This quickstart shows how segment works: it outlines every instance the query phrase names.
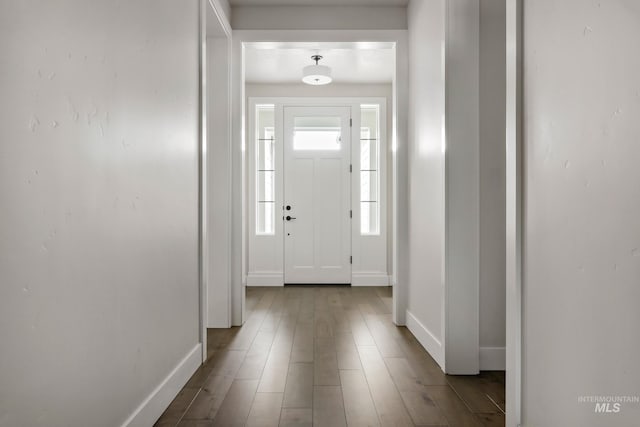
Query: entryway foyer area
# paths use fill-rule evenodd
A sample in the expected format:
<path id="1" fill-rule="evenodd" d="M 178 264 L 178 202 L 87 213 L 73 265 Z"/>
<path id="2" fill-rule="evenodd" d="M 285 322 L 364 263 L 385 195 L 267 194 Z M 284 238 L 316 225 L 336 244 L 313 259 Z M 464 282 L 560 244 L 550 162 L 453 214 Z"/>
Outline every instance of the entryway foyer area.
<path id="1" fill-rule="evenodd" d="M 191 378 L 155 425 L 159 427 L 180 426 L 322 426 L 333 427 L 350 425 L 437 426 L 504 426 L 504 372 L 486 371 L 477 376 L 447 376 L 406 328 L 395 326 L 391 321 L 391 287 L 322 286 L 255 287 L 247 289 L 247 320 L 242 327 L 208 330 L 208 359 Z"/>

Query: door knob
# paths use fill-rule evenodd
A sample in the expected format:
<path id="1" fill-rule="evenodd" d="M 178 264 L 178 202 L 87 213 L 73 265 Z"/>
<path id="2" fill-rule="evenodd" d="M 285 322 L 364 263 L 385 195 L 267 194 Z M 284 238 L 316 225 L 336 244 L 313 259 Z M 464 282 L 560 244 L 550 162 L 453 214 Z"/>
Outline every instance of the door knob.
<path id="1" fill-rule="evenodd" d="M 289 216 L 288 216 L 287 215 L 285 219 L 288 221 L 294 220 L 297 218 Z"/>

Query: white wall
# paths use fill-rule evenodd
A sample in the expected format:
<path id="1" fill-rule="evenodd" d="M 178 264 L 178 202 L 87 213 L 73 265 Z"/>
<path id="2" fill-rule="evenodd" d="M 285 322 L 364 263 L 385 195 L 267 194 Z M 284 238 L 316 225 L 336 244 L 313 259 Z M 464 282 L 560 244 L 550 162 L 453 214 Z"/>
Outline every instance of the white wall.
<path id="1" fill-rule="evenodd" d="M 254 6 L 232 7 L 231 27 L 235 30 L 272 30 L 277 29 L 300 30 L 356 30 L 369 29 L 386 30 L 407 29 L 407 15 L 405 7 L 347 6 Z"/>
<path id="2" fill-rule="evenodd" d="M 446 201 L 446 241 L 445 332 L 447 372 L 455 374 L 473 374 L 479 371 L 479 175 L 479 120 L 479 2 L 472 0 L 448 0 L 446 50 Z"/>
<path id="3" fill-rule="evenodd" d="M 356 84 L 334 83 L 323 86 L 313 86 L 300 83 L 282 84 L 268 84 L 247 82 L 245 94 L 247 98 L 252 97 L 358 97 L 386 97 L 389 103 L 391 101 L 392 91 L 392 87 L 391 83 L 367 84 Z"/>
<path id="4" fill-rule="evenodd" d="M 578 403 L 579 395 L 640 395 L 639 335 L 640 267 L 640 180 L 638 136 L 640 132 L 640 59 L 637 52 L 640 39 L 640 4 L 634 0 L 623 0 L 600 2 L 538 0 L 524 4 L 524 216 L 523 241 L 523 426 L 636 426 L 640 417 L 640 404 L 623 404 L 619 414 L 595 414 L 593 403 Z"/>
<path id="5" fill-rule="evenodd" d="M 445 111 L 444 60 L 445 14 L 446 0 L 430 0 L 426 1 L 412 1 L 409 6 L 409 70 L 410 84 L 409 107 L 409 141 L 408 148 L 409 204 L 408 208 L 409 224 L 409 267 L 407 325 L 438 363 L 444 368 L 444 278 L 445 188 L 444 117 Z"/>
<path id="6" fill-rule="evenodd" d="M 505 0 L 480 0 L 480 99 L 480 207 L 480 221 L 479 310 L 480 366 L 481 370 L 505 369 L 505 332 L 506 328 L 505 297 L 505 128 L 505 101 L 506 9 Z"/>
<path id="7" fill-rule="evenodd" d="M 198 154 L 199 119 L 198 2 L 160 0 L 132 2 L 38 1 L 0 2 L 0 200 L 0 336 L 2 340 L 0 374 L 0 426 L 120 426 L 188 354 L 191 365 L 169 384 L 176 392 L 201 359 L 198 349 Z M 149 403 L 156 406 L 132 421 L 149 426 L 173 396 L 166 395 Z"/>

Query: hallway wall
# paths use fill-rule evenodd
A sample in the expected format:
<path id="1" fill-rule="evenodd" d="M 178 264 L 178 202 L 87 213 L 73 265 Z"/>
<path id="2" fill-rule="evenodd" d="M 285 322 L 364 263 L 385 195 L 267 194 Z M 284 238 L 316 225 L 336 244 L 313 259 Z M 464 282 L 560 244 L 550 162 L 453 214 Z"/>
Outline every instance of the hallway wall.
<path id="1" fill-rule="evenodd" d="M 407 325 L 442 368 L 444 366 L 444 279 L 445 259 L 444 255 L 445 223 L 445 179 L 444 122 L 445 110 L 444 63 L 445 11 L 446 0 L 411 1 L 408 12 L 409 22 L 410 93 L 409 104 L 408 160 L 409 200 L 408 212 L 409 222 L 409 269 Z"/>
<path id="2" fill-rule="evenodd" d="M 538 0 L 524 3 L 524 40 L 523 217 L 523 426 L 602 426 L 617 427 L 637 425 L 640 418 L 640 403 L 622 403 L 619 413 L 595 413 L 595 402 L 579 403 L 580 396 L 638 396 L 640 380 L 640 336 L 637 331 L 640 320 L 640 169 L 638 163 L 640 156 L 640 57 L 637 52 L 640 39 L 640 4 L 635 0 L 619 0 L 602 2 Z"/>
<path id="3" fill-rule="evenodd" d="M 0 335 L 2 342 L 0 361 L 0 426 L 121 426 L 182 360 L 198 362 L 198 169 L 199 107 L 198 2 L 161 0 L 129 2 L 43 1 L 0 1 L 0 201 Z M 159 415 L 168 401 L 157 401 L 150 413 Z M 138 417 L 137 424 L 150 425 L 154 420 Z"/>
<path id="4" fill-rule="evenodd" d="M 449 373 L 472 374 L 479 370 L 504 370 L 505 324 L 505 93 L 505 3 L 498 0 L 479 1 L 411 1 L 409 9 L 410 72 L 409 191 L 410 271 L 407 325 L 432 355 Z"/>

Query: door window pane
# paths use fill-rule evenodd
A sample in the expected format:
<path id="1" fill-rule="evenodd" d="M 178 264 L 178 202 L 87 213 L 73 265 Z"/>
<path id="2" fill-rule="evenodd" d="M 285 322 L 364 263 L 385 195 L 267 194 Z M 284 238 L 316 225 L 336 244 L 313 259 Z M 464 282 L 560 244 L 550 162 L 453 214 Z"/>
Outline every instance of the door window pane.
<path id="1" fill-rule="evenodd" d="M 341 149 L 341 117 L 294 117 L 294 127 L 293 146 L 294 150 L 325 150 L 336 151 Z"/>
<path id="2" fill-rule="evenodd" d="M 274 105 L 256 105 L 256 139 L 255 143 L 256 151 L 256 171 L 255 175 L 256 179 L 255 185 L 256 191 L 255 197 L 256 203 L 256 234 L 265 235 L 273 235 L 275 232 L 275 137 L 274 126 L 275 122 Z"/>
<path id="3" fill-rule="evenodd" d="M 360 157 L 360 218 L 361 234 L 366 235 L 378 235 L 380 232 L 380 223 L 379 218 L 380 210 L 379 191 L 380 181 L 379 172 L 380 168 L 379 115 L 379 105 L 361 105 Z"/>

